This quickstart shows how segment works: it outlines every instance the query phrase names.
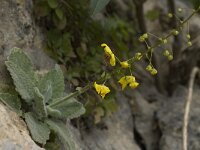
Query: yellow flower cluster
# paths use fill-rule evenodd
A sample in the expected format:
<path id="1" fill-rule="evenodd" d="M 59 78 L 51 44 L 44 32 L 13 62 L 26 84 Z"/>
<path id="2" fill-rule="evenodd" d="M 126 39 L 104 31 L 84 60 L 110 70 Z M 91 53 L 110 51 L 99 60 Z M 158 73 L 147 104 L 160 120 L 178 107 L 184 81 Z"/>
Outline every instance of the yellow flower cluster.
<path id="1" fill-rule="evenodd" d="M 95 81 L 94 86 L 94 87 L 98 94 L 101 95 L 101 96 L 104 100 L 105 95 L 109 93 L 110 91 L 110 89 L 106 86 L 101 84 L 101 85 L 96 83 Z"/>
<path id="2" fill-rule="evenodd" d="M 104 49 L 104 51 L 107 57 L 108 56 L 110 58 L 110 62 L 111 66 L 115 66 L 116 65 L 116 61 L 115 56 L 110 48 L 107 44 L 103 43 L 102 45 L 101 43 L 101 47 L 105 48 Z"/>
<path id="3" fill-rule="evenodd" d="M 124 90 L 128 84 L 131 88 L 135 88 L 139 85 L 138 81 L 137 83 L 134 76 L 125 76 L 123 77 L 118 81 L 122 86 L 122 90 Z"/>
<path id="4" fill-rule="evenodd" d="M 110 48 L 107 44 L 103 43 L 104 44 L 100 44 L 102 45 L 100 46 L 104 48 L 104 52 L 107 57 L 109 57 L 111 66 L 115 66 L 116 64 L 116 59 L 118 60 L 121 66 L 121 68 L 129 68 L 132 66 L 127 62 L 129 61 L 121 61 L 115 56 Z M 135 77 L 131 75 L 132 76 L 125 76 L 121 78 L 118 82 L 122 85 L 122 90 L 123 90 L 128 86 L 134 89 L 135 88 L 140 84 L 137 81 L 136 83 Z M 110 89 L 106 86 L 103 84 L 97 84 L 95 81 L 94 83 L 94 87 L 97 93 L 103 98 L 106 97 L 104 96 L 110 92 Z M 142 58 L 142 54 L 140 53 L 136 53 L 134 58 L 137 60 L 140 60 Z M 144 34 L 141 36 L 145 39 L 148 38 L 148 34 Z"/>

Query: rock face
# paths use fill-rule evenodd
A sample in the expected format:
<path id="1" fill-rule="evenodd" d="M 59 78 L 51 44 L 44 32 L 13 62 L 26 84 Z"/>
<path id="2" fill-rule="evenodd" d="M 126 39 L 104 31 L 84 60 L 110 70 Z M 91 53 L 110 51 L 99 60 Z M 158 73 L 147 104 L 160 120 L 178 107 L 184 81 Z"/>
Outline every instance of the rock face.
<path id="1" fill-rule="evenodd" d="M 182 148 L 181 144 L 182 140 L 182 129 L 183 115 L 184 101 L 186 100 L 187 96 L 187 89 L 184 87 L 178 87 L 174 94 L 172 98 L 168 99 L 167 101 L 163 101 L 162 105 L 160 107 L 159 112 L 158 110 L 159 125 L 162 132 L 163 133 L 160 140 L 160 149 L 163 150 L 181 150 Z M 199 128 L 200 120 L 199 116 L 200 112 L 200 108 L 199 110 L 200 104 L 200 100 L 199 102 L 200 96 L 199 97 L 200 88 L 196 87 L 193 93 L 193 99 L 191 107 L 190 118 L 188 130 L 188 135 L 189 139 L 188 146 L 189 150 L 199 150 L 200 148 L 200 140 L 199 142 L 200 136 L 200 126 Z"/>
<path id="2" fill-rule="evenodd" d="M 42 148 L 41 148 L 35 144 L 35 143 L 31 138 L 29 134 L 29 132 L 23 120 L 19 118 L 19 116 L 15 113 L 9 110 L 1 103 L 0 104 L 0 149 L 3 150 L 42 150 Z"/>
<path id="3" fill-rule="evenodd" d="M 37 34 L 39 29 L 35 27 L 31 14 L 28 10 L 32 11 L 31 10 L 32 4 L 30 0 L 1 0 L 0 5 L 0 65 L 0 89 L 6 88 L 12 82 L 4 64 L 5 59 L 9 53 L 11 48 L 18 47 L 26 51 L 26 52 L 30 57 L 35 65 L 39 69 L 47 69 L 53 66 L 55 63 L 42 52 L 42 38 L 41 34 Z M 41 148 L 35 144 L 35 143 L 31 138 L 27 129 L 26 125 L 23 120 L 18 117 L 15 113 L 11 111 L 4 105 L 0 102 L 0 150 L 40 150 Z"/>
<path id="4" fill-rule="evenodd" d="M 42 50 L 44 41 L 42 35 L 39 30 L 39 28 L 35 26 L 34 21 L 31 14 L 32 8 L 32 1 L 30 0 L 1 0 L 0 19 L 1 20 L 0 25 L 0 54 L 2 63 L 4 64 L 3 61 L 9 53 L 11 48 L 16 47 L 18 47 L 22 49 L 28 53 L 36 67 L 38 68 L 47 69 L 53 66 L 53 62 L 48 56 L 44 54 Z"/>
<path id="5" fill-rule="evenodd" d="M 106 118 L 104 122 L 106 127 L 105 129 L 95 128 L 83 133 L 83 140 L 86 144 L 88 148 L 84 150 L 140 150 L 140 149 L 136 143 L 135 145 L 135 142 L 133 132 L 133 121 L 131 109 L 128 103 L 128 99 L 122 95 L 121 94 L 117 94 L 117 101 L 119 105 L 119 110 L 109 118 Z"/>

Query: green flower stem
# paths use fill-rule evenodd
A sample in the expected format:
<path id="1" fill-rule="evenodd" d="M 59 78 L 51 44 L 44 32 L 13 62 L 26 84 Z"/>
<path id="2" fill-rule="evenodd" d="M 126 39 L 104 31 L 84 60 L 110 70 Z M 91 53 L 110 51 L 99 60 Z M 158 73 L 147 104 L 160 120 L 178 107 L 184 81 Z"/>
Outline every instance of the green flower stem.
<path id="1" fill-rule="evenodd" d="M 55 102 L 48 105 L 48 107 L 50 107 L 58 105 L 70 99 L 71 98 L 77 97 L 78 96 L 84 93 L 93 87 L 93 83 L 95 82 L 90 82 L 92 83 L 88 83 L 88 85 L 87 85 L 80 90 L 79 90 L 64 97 Z M 103 82 L 105 79 L 106 81 L 105 76 L 104 78 L 100 78 L 97 82 Z M 114 72 L 113 73 L 114 75 Z"/>
<path id="2" fill-rule="evenodd" d="M 55 106 L 60 104 L 70 99 L 71 98 L 77 97 L 78 96 L 90 89 L 92 87 L 91 84 L 88 84 L 88 85 L 82 88 L 82 89 L 68 95 L 62 98 L 55 102 L 50 104 L 49 107 Z"/>
<path id="3" fill-rule="evenodd" d="M 194 15 L 200 11 L 200 7 L 196 10 L 186 19 L 177 27 L 177 30 L 180 31 L 184 24 L 188 22 Z M 146 51 L 142 53 L 142 58 L 151 51 L 153 51 L 151 50 L 157 47 L 161 44 L 162 44 L 162 41 L 158 41 L 158 42 L 154 44 L 151 48 Z M 163 38 L 163 39 L 167 39 L 172 36 L 173 36 L 173 32 L 170 32 L 168 35 Z M 133 57 L 127 61 L 130 63 L 134 63 L 132 62 L 136 61 L 135 57 Z"/>

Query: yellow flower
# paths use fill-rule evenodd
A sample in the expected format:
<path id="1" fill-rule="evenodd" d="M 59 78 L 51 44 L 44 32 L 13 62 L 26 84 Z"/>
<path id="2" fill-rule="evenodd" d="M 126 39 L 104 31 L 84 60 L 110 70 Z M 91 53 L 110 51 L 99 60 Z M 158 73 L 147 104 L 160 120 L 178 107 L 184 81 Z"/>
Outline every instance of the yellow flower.
<path id="1" fill-rule="evenodd" d="M 135 88 L 139 85 L 138 81 L 137 83 L 134 76 L 126 76 L 122 77 L 119 81 L 119 82 L 122 86 L 122 90 L 124 90 L 124 89 L 128 84 L 131 88 Z"/>
<path id="2" fill-rule="evenodd" d="M 110 91 L 110 90 L 107 86 L 98 84 L 95 82 L 94 85 L 95 89 L 100 96 L 104 99 L 105 95 L 109 93 Z"/>
<path id="3" fill-rule="evenodd" d="M 115 66 L 116 64 L 115 56 L 110 48 L 107 44 L 103 43 L 102 45 L 101 43 L 101 47 L 105 48 L 104 49 L 105 54 L 110 58 L 110 62 L 111 66 Z"/>
<path id="4" fill-rule="evenodd" d="M 122 68 L 126 68 L 130 67 L 130 64 L 126 61 L 122 61 L 124 62 L 120 62 L 120 64 Z"/>
<path id="5" fill-rule="evenodd" d="M 112 51 L 110 48 L 107 44 L 104 43 L 102 44 L 101 45 L 102 48 L 103 46 L 105 54 L 109 56 L 114 53 Z"/>
<path id="6" fill-rule="evenodd" d="M 116 64 L 115 56 L 116 55 L 112 54 L 110 56 L 110 62 L 111 66 L 115 66 Z"/>
<path id="7" fill-rule="evenodd" d="M 133 82 L 129 84 L 130 87 L 134 89 L 135 88 L 140 84 L 137 82 Z"/>
<path id="8" fill-rule="evenodd" d="M 122 77 L 118 82 L 122 85 L 122 89 L 123 91 L 125 87 L 129 84 L 135 82 L 135 77 L 133 76 L 126 76 Z"/>

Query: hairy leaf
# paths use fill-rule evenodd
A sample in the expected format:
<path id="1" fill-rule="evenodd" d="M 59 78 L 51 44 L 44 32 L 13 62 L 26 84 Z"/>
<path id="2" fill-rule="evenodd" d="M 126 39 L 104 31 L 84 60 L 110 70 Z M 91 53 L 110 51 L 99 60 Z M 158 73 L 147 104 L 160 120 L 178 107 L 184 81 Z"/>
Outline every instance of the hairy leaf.
<path id="1" fill-rule="evenodd" d="M 110 0 L 91 0 L 90 4 L 91 8 L 91 11 L 92 15 L 93 15 L 99 12 L 108 4 Z"/>
<path id="2" fill-rule="evenodd" d="M 39 142 L 37 143 L 45 144 L 46 142 L 49 138 L 50 130 L 47 124 L 44 123 L 36 119 L 36 118 L 33 113 L 29 113 L 31 112 L 25 114 L 25 120 L 27 124 L 30 131 L 32 137 L 34 141 Z"/>
<path id="3" fill-rule="evenodd" d="M 35 109 L 37 113 L 40 117 L 47 117 L 47 112 L 45 104 L 45 99 L 43 95 L 42 95 L 37 87 L 34 88 L 35 92 L 34 90 L 35 94 L 34 103 L 35 101 L 34 105 L 35 103 Z"/>
<path id="4" fill-rule="evenodd" d="M 48 81 L 47 86 L 45 90 L 44 96 L 45 102 L 51 101 L 50 100 L 52 97 L 52 86 L 50 81 L 49 83 Z"/>
<path id="5" fill-rule="evenodd" d="M 16 89 L 24 100 L 26 100 L 26 102 L 30 102 L 34 97 L 34 90 L 33 88 L 35 87 L 36 83 L 35 75 L 33 70 L 32 65 L 29 59 L 24 52 L 17 48 L 13 48 L 9 57 L 8 56 L 8 61 L 6 61 L 6 65 L 14 81 L 14 82 Z"/>
<path id="6" fill-rule="evenodd" d="M 61 112 L 59 110 L 51 108 L 52 107 L 47 107 L 47 111 L 49 115 L 50 114 L 52 116 L 62 116 Z"/>
<path id="7" fill-rule="evenodd" d="M 66 118 L 70 119 L 78 117 L 83 114 L 85 113 L 85 109 L 82 104 L 73 98 L 70 99 L 59 104 L 54 106 L 48 106 L 49 108 L 47 110 L 49 115 L 50 115 L 57 118 Z"/>
<path id="8" fill-rule="evenodd" d="M 12 95 L 8 93 L 0 93 L 0 100 L 5 104 L 12 110 L 19 114 L 20 116 L 22 112 L 21 113 L 20 107 L 21 109 L 21 104 L 20 100 L 16 95 Z"/>
<path id="9" fill-rule="evenodd" d="M 75 150 L 75 144 L 72 139 L 72 136 L 67 126 L 67 124 L 66 126 L 63 122 L 56 120 L 48 120 L 46 121 L 50 128 L 51 129 L 56 133 L 57 133 L 58 136 L 64 145 L 65 149 L 68 150 Z"/>
<path id="10" fill-rule="evenodd" d="M 42 77 L 40 81 L 39 82 L 39 89 L 41 92 L 43 94 L 47 92 L 46 90 L 50 83 L 51 85 L 52 94 L 51 99 L 55 99 L 63 96 L 64 88 L 64 77 L 62 71 L 58 65 L 57 66 L 56 64 L 55 69 L 54 69 L 50 71 Z"/>

